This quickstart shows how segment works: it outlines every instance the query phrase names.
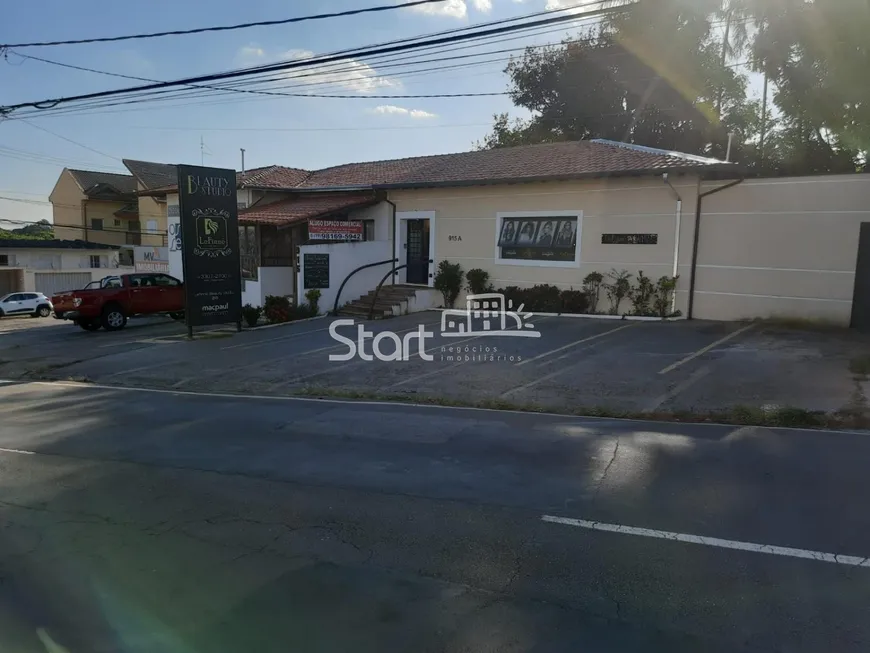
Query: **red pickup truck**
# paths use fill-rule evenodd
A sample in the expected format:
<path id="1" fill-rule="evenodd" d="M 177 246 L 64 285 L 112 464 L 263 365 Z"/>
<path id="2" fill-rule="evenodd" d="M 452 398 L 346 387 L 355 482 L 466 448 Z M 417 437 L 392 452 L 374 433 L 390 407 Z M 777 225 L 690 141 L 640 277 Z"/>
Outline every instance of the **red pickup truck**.
<path id="1" fill-rule="evenodd" d="M 57 319 L 71 320 L 85 330 L 95 331 L 102 327 L 109 331 L 123 329 L 130 316 L 166 313 L 175 319 L 182 319 L 184 315 L 184 291 L 182 282 L 166 274 L 154 273 L 144 273 L 108 277 L 90 284 L 83 289 L 64 292 L 53 297 L 54 315 Z"/>

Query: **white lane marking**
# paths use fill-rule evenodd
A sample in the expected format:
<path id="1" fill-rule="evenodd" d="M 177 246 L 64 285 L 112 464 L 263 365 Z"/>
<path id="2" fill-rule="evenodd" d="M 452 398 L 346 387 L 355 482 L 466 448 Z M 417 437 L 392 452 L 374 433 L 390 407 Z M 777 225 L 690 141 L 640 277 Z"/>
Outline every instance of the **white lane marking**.
<path id="1" fill-rule="evenodd" d="M 532 358 L 523 360 L 515 365 L 522 366 L 553 354 L 561 352 L 574 346 L 600 338 L 612 333 L 637 326 L 640 322 L 633 322 L 631 324 L 615 328 L 568 344 L 553 350 L 541 354 Z"/>
<path id="2" fill-rule="evenodd" d="M 456 368 L 450 365 L 445 365 L 435 370 L 422 374 L 407 378 L 393 385 L 388 386 L 390 389 L 398 387 L 427 378 L 431 377 Z M 430 353 L 440 348 L 452 347 L 485 337 L 490 334 L 483 333 L 477 336 L 455 342 L 446 341 L 439 345 L 435 345 L 423 353 Z M 549 318 L 543 318 L 536 321 L 540 323 L 545 321 Z M 510 327 L 506 330 L 511 330 L 516 327 Z"/>
<path id="3" fill-rule="evenodd" d="M 754 327 L 755 322 L 735 331 L 728 335 L 702 348 L 671 365 L 661 370 L 658 374 L 664 375 L 693 360 L 703 355 L 718 346 L 733 339 Z"/>
<path id="4" fill-rule="evenodd" d="M 135 368 L 122 370 L 108 375 L 103 378 L 107 379 L 119 376 L 137 373 L 138 372 L 155 369 L 181 362 L 178 358 L 172 360 Z"/>
<path id="5" fill-rule="evenodd" d="M 823 562 L 860 567 L 870 567 L 870 556 L 864 557 L 843 555 L 786 547 L 753 543 L 643 528 L 585 520 L 542 515 L 542 521 L 599 531 L 653 538 L 714 547 L 813 560 Z"/>
<path id="6" fill-rule="evenodd" d="M 613 422 L 646 425 L 651 429 L 656 428 L 661 429 L 670 424 L 659 420 L 613 417 L 579 416 L 568 415 L 559 413 L 475 407 L 471 406 L 448 406 L 407 401 L 364 400 L 299 396 L 261 395 L 207 392 L 203 391 L 185 391 L 66 381 L 32 381 L 25 384 L 16 384 L 11 388 L 27 390 L 27 386 L 42 386 L 79 389 L 84 390 L 91 389 L 113 391 L 138 392 L 223 399 L 241 400 L 325 403 L 354 406 L 395 407 L 422 409 L 437 409 L 449 411 L 469 411 L 521 415 L 528 417 L 545 417 L 572 420 L 578 424 L 593 422 L 604 424 Z M 863 430 L 854 430 L 818 429 L 799 427 L 764 427 L 767 431 L 804 432 L 828 437 L 833 434 L 862 436 L 866 438 L 867 432 Z M 734 429 L 759 428 L 712 422 L 691 423 L 692 428 L 710 427 Z M 0 386 L 0 395 L 5 388 Z"/>
<path id="7" fill-rule="evenodd" d="M 21 450 L 17 449 L 5 448 L 0 447 L 0 452 L 4 453 L 8 453 L 26 455 L 36 455 L 36 452 L 32 451 Z"/>
<path id="8" fill-rule="evenodd" d="M 661 405 L 674 398 L 688 389 L 698 381 L 712 372 L 710 366 L 705 365 L 694 372 L 686 379 L 667 392 L 650 401 L 643 409 L 644 412 L 653 412 Z"/>
<path id="9" fill-rule="evenodd" d="M 307 335 L 320 332 L 327 331 L 329 327 L 324 328 L 308 330 L 284 336 L 262 340 L 254 342 L 242 343 L 221 348 L 221 350 L 244 349 L 256 347 L 263 345 Z"/>

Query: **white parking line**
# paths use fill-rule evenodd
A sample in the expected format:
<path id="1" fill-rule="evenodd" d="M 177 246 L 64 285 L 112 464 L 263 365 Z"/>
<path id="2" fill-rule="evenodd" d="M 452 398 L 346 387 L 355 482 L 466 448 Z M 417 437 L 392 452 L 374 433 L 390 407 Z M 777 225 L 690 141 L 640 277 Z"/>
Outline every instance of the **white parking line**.
<path id="1" fill-rule="evenodd" d="M 287 340 L 319 332 L 327 331 L 329 327 L 324 328 L 309 330 L 288 335 L 254 342 L 243 343 L 222 347 L 221 350 L 244 349 L 252 348 L 275 342 Z"/>
<path id="2" fill-rule="evenodd" d="M 718 346 L 732 339 L 754 327 L 754 322 L 714 342 L 707 346 L 702 348 L 686 357 L 663 369 L 658 374 L 664 375 L 693 360 L 703 355 Z"/>
<path id="3" fill-rule="evenodd" d="M 4 448 L 0 448 L 0 452 L 5 453 L 17 454 L 24 455 L 36 455 L 36 452 L 16 449 Z"/>
<path id="4" fill-rule="evenodd" d="M 849 556 L 794 548 L 760 544 L 657 530 L 619 525 L 600 522 L 543 515 L 542 521 L 592 530 L 660 539 L 706 546 L 797 558 L 805 559 L 856 567 L 870 567 L 870 557 Z"/>
<path id="5" fill-rule="evenodd" d="M 632 322 L 631 324 L 615 328 L 568 344 L 553 350 L 541 354 L 532 358 L 526 359 L 516 364 L 518 366 L 522 366 L 573 347 L 580 344 L 600 338 L 612 333 L 637 326 L 641 322 Z"/>
<path id="6" fill-rule="evenodd" d="M 711 371 L 711 367 L 705 365 L 694 372 L 686 379 L 667 392 L 650 401 L 643 409 L 644 412 L 653 412 L 660 406 L 688 389 L 698 381 L 709 374 Z"/>
<path id="7" fill-rule="evenodd" d="M 449 365 L 445 365 L 429 372 L 411 377 L 405 379 L 393 385 L 389 386 L 390 389 L 403 386 L 423 379 L 431 377 L 456 368 Z M 425 353 L 430 353 L 442 347 L 451 347 L 466 343 L 487 336 L 486 332 L 480 335 L 454 342 L 446 341 L 425 351 Z M 538 323 L 545 322 L 548 318 L 541 318 Z M 516 327 L 510 327 L 506 330 L 511 330 Z"/>

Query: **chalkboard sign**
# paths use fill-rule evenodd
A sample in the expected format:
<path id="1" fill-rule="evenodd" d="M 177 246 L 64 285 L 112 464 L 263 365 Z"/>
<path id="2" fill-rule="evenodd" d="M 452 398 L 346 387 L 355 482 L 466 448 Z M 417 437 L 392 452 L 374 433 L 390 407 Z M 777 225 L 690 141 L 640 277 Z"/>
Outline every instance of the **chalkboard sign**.
<path id="1" fill-rule="evenodd" d="M 305 253 L 303 264 L 304 289 L 324 289 L 329 288 L 329 280 L 330 276 L 329 265 L 329 254 L 313 254 Z"/>
<path id="2" fill-rule="evenodd" d="M 658 242 L 658 234 L 602 234 L 601 244 L 623 244 L 646 245 L 656 245 Z"/>

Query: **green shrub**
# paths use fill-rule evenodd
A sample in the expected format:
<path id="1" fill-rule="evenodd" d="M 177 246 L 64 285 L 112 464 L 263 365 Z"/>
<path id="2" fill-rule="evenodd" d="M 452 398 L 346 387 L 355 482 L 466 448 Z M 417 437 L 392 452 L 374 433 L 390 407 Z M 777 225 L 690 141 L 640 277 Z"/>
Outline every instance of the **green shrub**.
<path id="1" fill-rule="evenodd" d="M 264 308 L 264 313 L 269 323 L 278 323 L 290 321 L 293 313 L 289 298 L 284 296 L 278 296 L 270 295 L 266 297 Z"/>
<path id="2" fill-rule="evenodd" d="M 312 317 L 319 314 L 319 300 L 321 296 L 321 289 L 309 289 L 305 294 Z"/>
<path id="3" fill-rule="evenodd" d="M 561 291 L 557 286 L 542 284 L 527 288 L 522 288 L 515 286 L 510 286 L 497 291 L 510 301 L 514 310 L 522 306 L 523 310 L 538 313 L 568 313 L 577 314 L 585 312 L 588 305 L 585 293 L 581 291 L 571 290 Z"/>
<path id="4" fill-rule="evenodd" d="M 583 291 L 571 289 L 562 291 L 561 296 L 561 312 L 568 314 L 583 314 L 587 312 L 589 306 L 587 294 Z"/>
<path id="5" fill-rule="evenodd" d="M 590 313 L 597 314 L 601 289 L 604 277 L 601 273 L 596 272 L 592 272 L 583 279 L 583 291 L 587 298 L 588 309 Z"/>
<path id="6" fill-rule="evenodd" d="M 460 264 L 453 264 L 443 259 L 438 266 L 438 271 L 434 279 L 434 287 L 442 293 L 445 308 L 453 308 L 461 290 L 463 276 Z"/>
<path id="7" fill-rule="evenodd" d="M 630 288 L 628 296 L 632 303 L 634 308 L 633 314 L 640 316 L 648 316 L 653 315 L 651 308 L 651 303 L 656 291 L 657 287 L 650 278 L 644 275 L 643 271 L 639 271 L 637 278 L 636 284 Z"/>
<path id="8" fill-rule="evenodd" d="M 618 271 L 614 269 L 607 275 L 611 282 L 602 284 L 610 304 L 609 314 L 614 315 L 618 314 L 620 305 L 623 299 L 628 296 L 631 287 L 630 283 L 630 279 L 632 275 L 625 270 Z"/>
<path id="9" fill-rule="evenodd" d="M 250 304 L 245 304 L 242 308 L 242 316 L 246 323 L 250 327 L 255 327 L 258 323 L 263 311 L 262 307 L 255 307 Z"/>
<path id="10" fill-rule="evenodd" d="M 467 288 L 470 293 L 477 295 L 492 292 L 493 288 L 489 281 L 489 274 L 487 271 L 480 269 L 473 269 L 466 272 Z"/>
<path id="11" fill-rule="evenodd" d="M 662 318 L 678 316 L 679 312 L 672 312 L 673 301 L 673 297 L 679 277 L 680 276 L 672 277 L 663 276 L 657 282 L 653 299 L 653 310 L 656 315 Z"/>
<path id="12" fill-rule="evenodd" d="M 319 313 L 317 308 L 308 303 L 301 303 L 292 310 L 290 319 L 294 321 L 296 320 L 307 319 L 312 317 L 316 317 Z"/>

